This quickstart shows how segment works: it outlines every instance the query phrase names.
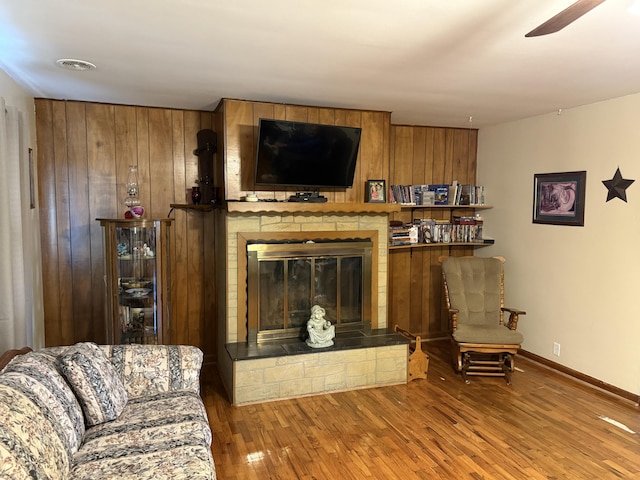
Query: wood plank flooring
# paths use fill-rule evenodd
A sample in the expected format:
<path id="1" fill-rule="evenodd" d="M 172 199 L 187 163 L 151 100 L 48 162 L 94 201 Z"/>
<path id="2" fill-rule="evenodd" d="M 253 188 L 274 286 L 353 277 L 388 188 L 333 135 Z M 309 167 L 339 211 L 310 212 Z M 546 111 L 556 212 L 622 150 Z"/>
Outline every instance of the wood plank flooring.
<path id="1" fill-rule="evenodd" d="M 230 406 L 216 375 L 204 375 L 203 394 L 214 436 L 212 449 L 219 480 L 267 479 L 402 479 L 605 479 L 640 478 L 640 411 L 635 404 L 556 373 L 528 359 L 518 356 L 511 388 L 501 378 L 473 377 L 467 386 L 450 368 L 448 341 L 423 343 L 430 356 L 428 378 L 403 385 L 331 394 L 238 407 Z M 630 433 L 599 418 L 611 418 L 637 433 Z"/>

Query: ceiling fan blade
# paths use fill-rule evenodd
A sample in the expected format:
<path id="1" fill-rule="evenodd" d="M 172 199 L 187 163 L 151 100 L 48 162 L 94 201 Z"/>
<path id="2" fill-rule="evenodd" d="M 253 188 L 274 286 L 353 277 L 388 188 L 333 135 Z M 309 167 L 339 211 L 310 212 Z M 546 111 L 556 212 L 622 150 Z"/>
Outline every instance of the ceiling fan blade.
<path id="1" fill-rule="evenodd" d="M 557 32 L 573 22 L 606 0 L 578 0 L 567 8 L 525 35 L 525 37 L 533 37 L 545 35 Z"/>

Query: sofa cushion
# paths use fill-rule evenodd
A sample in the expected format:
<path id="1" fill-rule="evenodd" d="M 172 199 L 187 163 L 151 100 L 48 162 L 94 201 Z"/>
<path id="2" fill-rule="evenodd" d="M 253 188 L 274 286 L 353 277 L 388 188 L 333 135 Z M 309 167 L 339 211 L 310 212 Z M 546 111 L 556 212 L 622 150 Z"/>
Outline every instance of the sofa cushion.
<path id="1" fill-rule="evenodd" d="M 199 394 L 199 378 L 203 357 L 202 351 L 196 347 L 181 345 L 104 345 L 100 347 L 105 354 L 110 360 L 125 385 L 129 398 L 161 392 L 165 392 L 173 390 L 190 390 Z"/>
<path id="2" fill-rule="evenodd" d="M 84 413 L 86 425 L 91 426 L 113 420 L 118 417 L 126 405 L 128 397 L 124 385 L 110 361 L 95 343 L 86 342 L 77 344 L 69 348 L 59 358 L 62 372 L 73 389 L 78 399 Z"/>
<path id="3" fill-rule="evenodd" d="M 73 393 L 56 368 L 55 359 L 49 356 L 36 351 L 16 358 L 5 368 L 0 376 L 0 478 L 27 478 L 50 479 L 66 478 L 70 469 L 72 455 L 77 451 L 84 433 L 84 420 L 81 409 Z"/>
<path id="4" fill-rule="evenodd" d="M 182 390 L 162 393 L 130 399 L 122 413 L 116 420 L 87 429 L 83 445 L 74 457 L 74 463 L 70 478 L 75 480 L 99 478 L 104 479 L 135 478 L 139 480 L 150 479 L 215 479 L 215 469 L 210 450 L 212 438 L 205 409 L 199 396 L 194 392 Z"/>

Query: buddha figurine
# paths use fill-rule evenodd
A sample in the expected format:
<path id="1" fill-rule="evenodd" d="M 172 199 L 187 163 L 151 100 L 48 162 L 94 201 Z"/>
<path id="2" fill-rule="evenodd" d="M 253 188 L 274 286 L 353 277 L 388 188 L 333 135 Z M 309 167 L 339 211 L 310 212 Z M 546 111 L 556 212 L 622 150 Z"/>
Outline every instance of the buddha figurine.
<path id="1" fill-rule="evenodd" d="M 308 337 L 306 341 L 307 345 L 313 348 L 322 348 L 331 346 L 334 344 L 333 340 L 335 336 L 335 326 L 329 321 L 324 318 L 325 314 L 325 309 L 318 305 L 314 305 L 311 309 L 311 316 L 307 323 L 307 327 Z"/>

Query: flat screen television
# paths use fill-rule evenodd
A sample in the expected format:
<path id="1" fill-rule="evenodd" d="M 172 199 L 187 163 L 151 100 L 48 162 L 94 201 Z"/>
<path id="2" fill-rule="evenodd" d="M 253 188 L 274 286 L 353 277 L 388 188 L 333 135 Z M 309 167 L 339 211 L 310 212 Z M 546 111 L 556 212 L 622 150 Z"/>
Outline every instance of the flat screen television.
<path id="1" fill-rule="evenodd" d="M 302 189 L 316 189 L 321 187 L 346 188 L 352 187 L 361 135 L 361 128 L 267 119 L 260 119 L 254 180 L 256 186 L 295 187 Z"/>

